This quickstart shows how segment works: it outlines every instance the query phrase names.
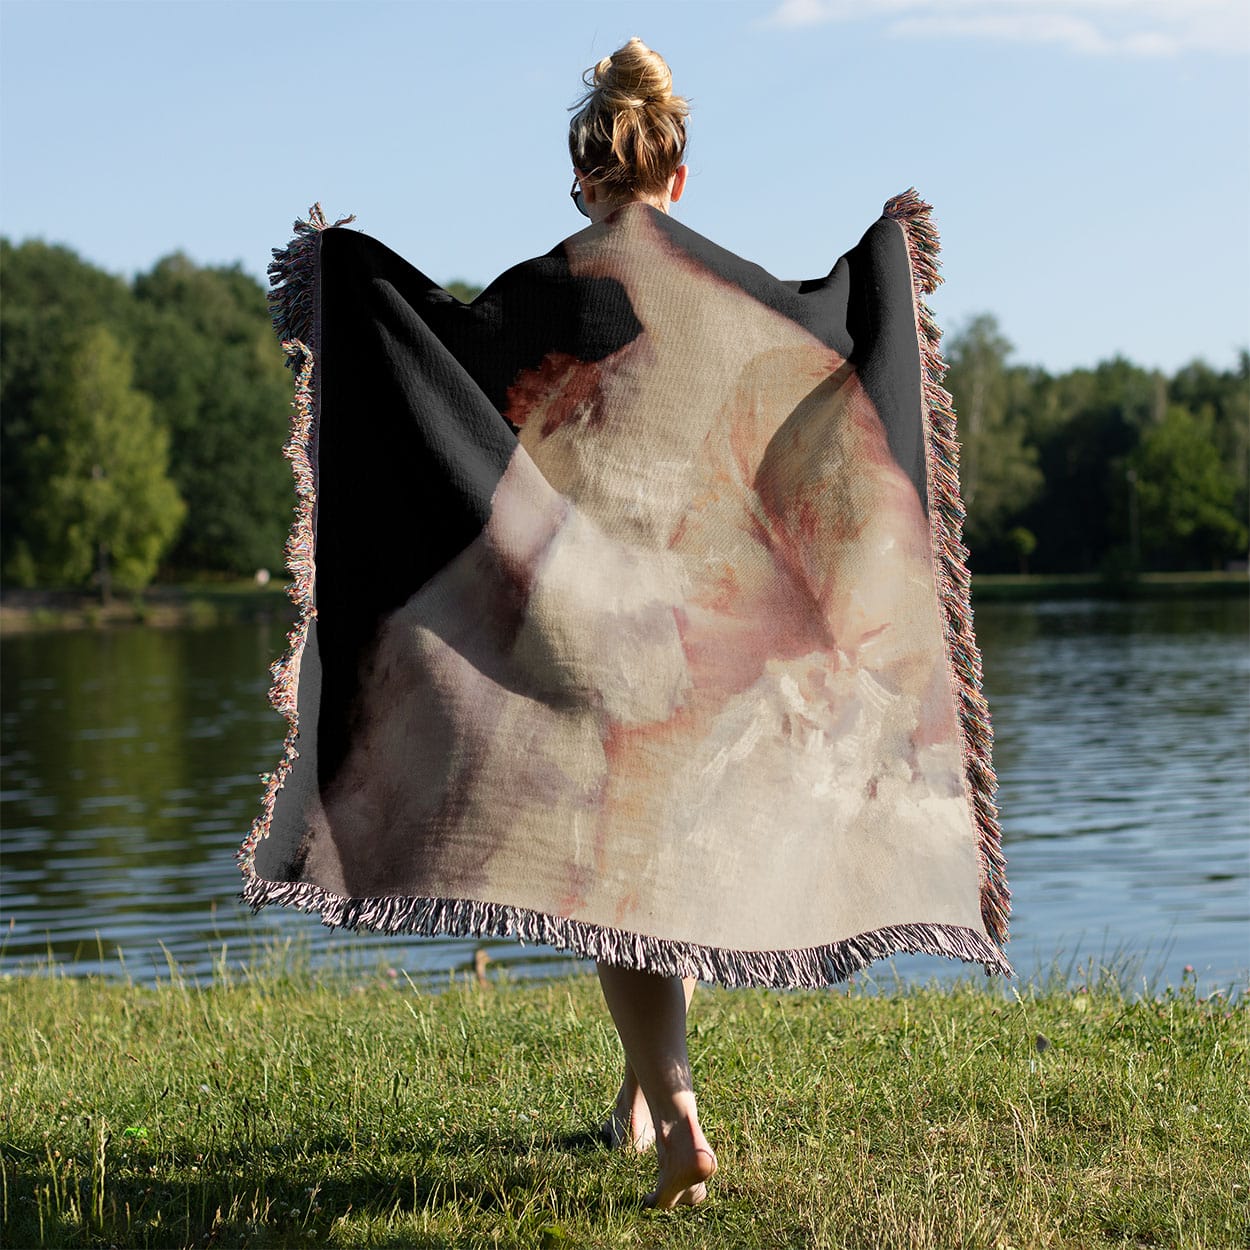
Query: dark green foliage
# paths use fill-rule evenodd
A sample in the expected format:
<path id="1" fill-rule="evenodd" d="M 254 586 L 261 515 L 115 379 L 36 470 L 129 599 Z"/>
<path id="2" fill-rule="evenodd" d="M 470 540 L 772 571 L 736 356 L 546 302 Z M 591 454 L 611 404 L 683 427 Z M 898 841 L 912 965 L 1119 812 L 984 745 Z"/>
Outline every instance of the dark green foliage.
<path id="1" fill-rule="evenodd" d="M 271 329 L 264 295 L 256 282 L 238 268 L 200 269 L 182 255 L 165 258 L 135 282 L 136 315 L 141 331 L 136 356 L 138 384 L 158 399 L 172 440 L 171 472 L 188 506 L 188 520 L 172 557 L 180 568 L 244 572 L 279 567 L 293 499 L 289 467 L 280 455 L 289 420 L 290 382 Z"/>
<path id="2" fill-rule="evenodd" d="M 105 326 L 87 329 L 67 350 L 31 407 L 35 436 L 25 451 L 35 485 L 23 523 L 25 537 L 13 560 L 20 579 L 30 584 L 86 585 L 94 579 L 106 601 L 114 586 L 135 591 L 148 585 L 186 510 L 167 474 L 169 436 L 153 419 L 151 398 L 132 387 L 133 365 L 129 354 Z"/>
<path id="3" fill-rule="evenodd" d="M 40 433 L 35 408 L 40 396 L 51 389 L 75 343 L 95 327 L 108 326 L 122 343 L 129 342 L 133 301 L 126 283 L 93 267 L 66 248 L 30 240 L 17 248 L 0 238 L 0 274 L 3 284 L 3 299 L 0 303 L 0 510 L 0 564 L 5 580 L 29 580 L 32 559 L 28 523 L 37 501 L 40 484 L 31 454 Z"/>
<path id="4" fill-rule="evenodd" d="M 1177 373 L 1169 384 L 1168 399 L 1171 404 L 1181 406 L 1208 424 L 1209 435 L 1217 450 L 1222 464 L 1232 477 L 1234 484 L 1233 513 L 1244 522 L 1250 513 L 1250 352 L 1243 350 L 1239 355 L 1238 368 L 1234 371 L 1219 373 L 1200 361 L 1195 361 Z"/>
<path id="5" fill-rule="evenodd" d="M 980 316 L 949 340 L 947 385 L 954 397 L 963 448 L 961 474 L 968 513 L 965 532 L 976 572 L 1012 572 L 1125 574 L 1145 569 L 1188 570 L 1218 568 L 1246 556 L 1247 479 L 1250 474 L 1250 358 L 1243 351 L 1237 370 L 1221 372 L 1195 361 L 1170 380 L 1120 358 L 1055 377 L 1035 368 L 1009 364 L 1012 348 L 990 316 Z"/>
<path id="6" fill-rule="evenodd" d="M 74 351 L 100 326 L 134 361 L 133 391 L 148 397 L 154 444 L 168 438 L 168 469 L 158 454 L 146 461 L 155 492 L 167 472 L 185 505 L 185 518 L 171 546 L 154 530 L 144 550 L 165 550 L 166 571 L 249 574 L 258 568 L 278 569 L 294 501 L 289 468 L 281 454 L 290 415 L 291 380 L 271 331 L 263 288 L 238 267 L 199 267 L 182 255 L 168 256 L 130 284 L 85 262 L 68 249 L 30 240 L 16 247 L 0 238 L 4 296 L 0 311 L 0 574 L 9 584 L 78 578 L 63 549 L 53 550 L 48 508 L 50 466 L 77 460 L 51 452 L 57 429 L 41 425 Z M 1059 376 L 1011 362 L 1012 349 L 992 316 L 982 315 L 950 338 L 946 348 L 963 446 L 962 477 L 968 516 L 965 531 L 976 572 L 1091 573 L 1210 569 L 1245 557 L 1250 499 L 1250 352 L 1226 372 L 1195 361 L 1169 379 L 1119 359 Z M 446 285 L 455 297 L 470 302 L 482 289 L 457 279 Z"/>
<path id="7" fill-rule="evenodd" d="M 1186 408 L 1170 405 L 1162 421 L 1148 429 L 1131 457 L 1132 482 L 1138 493 L 1134 530 L 1140 529 L 1140 546 L 1166 567 L 1175 567 L 1189 556 L 1217 567 L 1226 552 L 1244 548 L 1248 534 L 1241 514 L 1234 509 L 1239 486 L 1234 467 L 1224 460 L 1214 440 L 1214 420 L 1206 407 L 1198 417 Z"/>
<path id="8" fill-rule="evenodd" d="M 1038 450 L 1026 441 L 1024 411 L 1030 389 L 1020 370 L 1008 369 L 1006 362 L 1012 346 L 1000 333 L 992 316 L 978 316 L 951 344 L 946 384 L 955 396 L 961 442 L 961 486 L 968 513 L 965 537 L 974 549 L 1003 545 L 1004 519 L 1017 514 L 1043 489 L 1042 475 L 1037 466 Z"/>
<path id="9" fill-rule="evenodd" d="M 463 303 L 471 303 L 482 290 L 481 286 L 473 285 L 457 278 L 447 283 L 444 289 Z"/>
<path id="10" fill-rule="evenodd" d="M 3 501 L 0 567 L 6 582 L 76 581 L 61 552 L 48 548 L 49 441 L 61 436 L 41 425 L 41 415 L 75 351 L 95 327 L 104 327 L 134 360 L 134 389 L 147 398 L 156 441 L 168 449 L 168 470 L 185 505 L 185 517 L 168 557 L 179 572 L 217 571 L 250 573 L 259 567 L 279 568 L 292 506 L 290 469 L 280 453 L 288 428 L 291 385 L 271 329 L 263 288 L 239 268 L 200 268 L 182 256 L 167 257 L 131 285 L 84 262 L 67 249 L 29 241 L 17 247 L 0 240 L 4 298 L 0 319 L 0 402 L 4 415 L 0 467 Z"/>

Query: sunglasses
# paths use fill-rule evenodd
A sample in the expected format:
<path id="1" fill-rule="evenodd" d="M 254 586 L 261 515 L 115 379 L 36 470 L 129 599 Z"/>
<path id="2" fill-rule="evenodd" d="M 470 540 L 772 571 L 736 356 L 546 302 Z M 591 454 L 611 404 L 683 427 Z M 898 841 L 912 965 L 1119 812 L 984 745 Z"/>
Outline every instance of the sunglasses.
<path id="1" fill-rule="evenodd" d="M 584 216 L 589 217 L 590 215 L 585 205 L 580 183 L 579 179 L 575 177 L 573 183 L 570 193 L 571 198 L 578 211 Z"/>

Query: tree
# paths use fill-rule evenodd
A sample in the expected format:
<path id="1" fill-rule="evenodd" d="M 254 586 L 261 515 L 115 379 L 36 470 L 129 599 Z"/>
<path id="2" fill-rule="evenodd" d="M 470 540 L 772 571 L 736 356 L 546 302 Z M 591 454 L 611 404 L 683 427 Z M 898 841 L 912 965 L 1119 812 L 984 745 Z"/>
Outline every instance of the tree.
<path id="1" fill-rule="evenodd" d="M 1016 554 L 1019 561 L 1019 570 L 1021 574 L 1028 574 L 1028 559 L 1036 549 L 1037 543 L 1035 535 L 1029 530 L 1022 526 L 1016 526 L 1009 531 L 1006 537 L 1007 543 Z"/>
<path id="2" fill-rule="evenodd" d="M 960 470 L 961 492 L 968 512 L 964 533 L 971 549 L 992 561 L 995 551 L 1019 555 L 1005 536 L 1008 521 L 1018 515 L 1038 493 L 1042 484 L 1035 448 L 1026 443 L 1026 428 L 1021 416 L 1021 402 L 1027 394 L 1026 372 L 1006 366 L 1012 347 L 991 315 L 980 315 L 950 340 L 947 352 L 950 365 L 945 383 L 954 398 L 961 440 Z"/>
<path id="3" fill-rule="evenodd" d="M 139 590 L 149 582 L 183 519 L 184 506 L 167 474 L 168 434 L 154 421 L 152 400 L 134 388 L 132 358 L 108 329 L 96 326 L 71 348 L 32 408 L 37 432 L 29 456 L 41 485 L 25 529 L 30 571 L 43 583 L 84 584 L 96 577 L 102 597 L 108 600 L 113 586 Z"/>
<path id="4" fill-rule="evenodd" d="M 202 268 L 180 254 L 166 257 L 134 282 L 140 330 L 136 355 L 137 384 L 154 397 L 171 433 L 170 471 L 187 506 L 187 520 L 170 559 L 181 568 L 247 573 L 280 566 L 294 498 L 289 466 L 280 453 L 288 434 L 292 385 L 272 329 L 263 288 L 238 267 Z"/>
<path id="5" fill-rule="evenodd" d="M 463 303 L 471 303 L 483 289 L 480 285 L 471 284 L 462 279 L 450 280 L 446 285 L 445 290 Z"/>
<path id="6" fill-rule="evenodd" d="M 185 571 L 249 572 L 278 565 L 293 503 L 289 468 L 279 453 L 288 431 L 291 382 L 272 332 L 263 288 L 238 266 L 202 268 L 180 254 L 164 258 L 131 285 L 90 265 L 66 248 L 29 240 L 16 247 L 0 237 L 5 297 L 0 305 L 0 574 L 18 584 L 88 580 L 129 585 L 147 581 L 158 558 Z M 1223 372 L 1196 360 L 1169 379 L 1119 358 L 1058 376 L 1011 362 L 1012 348 L 992 316 L 982 314 L 950 338 L 948 383 L 958 410 L 967 537 L 978 570 L 1070 571 L 1138 567 L 1195 567 L 1244 555 L 1250 499 L 1250 352 Z M 457 279 L 446 286 L 457 299 L 471 301 L 481 289 Z M 169 527 L 185 519 L 170 547 Z"/>
<path id="7" fill-rule="evenodd" d="M 70 345 L 95 326 L 108 325 L 122 342 L 129 341 L 134 302 L 126 282 L 92 266 L 69 249 L 32 240 L 15 247 L 8 240 L 0 239 L 0 267 L 3 271 L 3 299 L 0 303 L 0 454 L 0 568 L 7 579 L 28 584 L 33 576 L 30 541 L 25 529 L 44 484 L 35 470 L 30 454 L 38 434 L 34 410 L 38 397 L 54 382 Z"/>
<path id="8" fill-rule="evenodd" d="M 1126 474 L 1127 458 L 1151 423 L 1161 418 L 1166 397 L 1163 377 L 1118 358 L 1099 364 L 1094 370 L 1078 369 L 1050 381 L 1047 395 L 1033 404 L 1033 436 L 1037 441 L 1044 488 L 1020 520 L 1038 539 L 1035 570 L 1089 572 L 1130 563 L 1131 493 Z"/>
<path id="9" fill-rule="evenodd" d="M 1142 549 L 1148 562 L 1164 568 L 1217 566 L 1230 557 L 1244 555 L 1248 532 L 1234 508 L 1238 486 L 1234 472 L 1223 460 L 1211 436 L 1210 419 L 1204 420 L 1181 406 L 1169 406 L 1162 422 L 1148 430 L 1130 459 L 1131 471 L 1136 474 Z"/>
<path id="10" fill-rule="evenodd" d="M 1195 361 L 1181 369 L 1170 382 L 1168 389 L 1169 399 L 1210 424 L 1210 434 L 1224 464 L 1235 480 L 1237 492 L 1234 508 L 1236 515 L 1245 518 L 1250 512 L 1250 352 L 1242 350 L 1235 370 L 1217 371 L 1200 361 Z"/>

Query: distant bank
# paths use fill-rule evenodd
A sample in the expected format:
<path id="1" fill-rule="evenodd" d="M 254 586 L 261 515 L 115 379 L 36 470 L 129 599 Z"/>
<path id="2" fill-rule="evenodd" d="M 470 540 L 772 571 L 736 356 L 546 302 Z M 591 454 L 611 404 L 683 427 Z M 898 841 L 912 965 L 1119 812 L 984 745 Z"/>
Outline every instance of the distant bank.
<path id="1" fill-rule="evenodd" d="M 162 627 L 206 626 L 225 623 L 293 617 L 294 610 L 280 581 L 261 586 L 250 580 L 224 583 L 191 583 L 154 586 L 139 596 L 118 596 L 105 606 L 95 596 L 76 590 L 6 589 L 0 592 L 0 636 L 45 631 L 139 625 Z M 1049 575 L 982 574 L 973 578 L 973 602 L 1035 601 L 1059 599 L 1138 599 L 1236 597 L 1250 594 L 1250 579 L 1246 572 L 1148 573 L 1132 579 L 1109 579 L 1093 574 Z"/>
<path id="2" fill-rule="evenodd" d="M 1109 578 L 1096 574 L 1015 575 L 1011 574 L 990 574 L 973 576 L 973 602 L 1024 601 L 1097 598 L 1109 600 L 1222 597 L 1238 597 L 1250 594 L 1250 576 L 1246 571 L 1147 573 L 1133 578 Z"/>
<path id="3" fill-rule="evenodd" d="M 286 593 L 286 583 L 274 580 L 263 586 L 250 579 L 234 581 L 157 585 L 138 595 L 118 595 L 107 605 L 101 603 L 98 596 L 77 590 L 5 589 L 0 592 L 0 636 L 34 632 L 136 625 L 163 627 L 205 626 L 253 620 L 294 619 L 294 608 Z"/>

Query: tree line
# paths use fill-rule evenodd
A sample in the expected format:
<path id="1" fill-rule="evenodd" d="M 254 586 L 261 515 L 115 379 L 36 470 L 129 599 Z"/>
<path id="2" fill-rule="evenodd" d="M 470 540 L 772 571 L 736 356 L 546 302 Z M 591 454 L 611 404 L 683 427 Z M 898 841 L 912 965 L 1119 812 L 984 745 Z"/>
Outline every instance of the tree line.
<path id="1" fill-rule="evenodd" d="M 1250 503 L 1250 353 L 1242 349 L 1235 369 L 1221 371 L 1196 360 L 1169 376 L 1119 358 L 1054 376 L 1035 366 L 1010 363 L 1013 350 L 990 315 L 974 318 L 945 344 L 949 370 L 944 383 L 954 396 L 962 445 L 960 482 L 968 513 L 964 538 L 973 551 L 973 570 L 1101 573 L 1120 577 L 1138 572 L 1217 569 L 1246 557 Z"/>
<path id="2" fill-rule="evenodd" d="M 157 576 L 242 575 L 279 567 L 294 500 L 289 467 L 279 454 L 288 426 L 292 382 L 271 329 L 263 286 L 238 266 L 205 268 L 176 253 L 129 282 L 101 270 L 62 246 L 0 239 L 0 577 L 6 585 L 138 590 Z M 947 340 L 948 387 L 954 395 L 963 446 L 961 471 L 968 516 L 965 532 L 976 571 L 1098 572 L 1217 568 L 1245 556 L 1250 505 L 1250 355 L 1243 351 L 1235 369 L 1219 371 L 1197 360 L 1169 377 L 1119 359 L 1057 375 L 1012 362 L 1012 348 L 989 315 L 976 318 Z M 477 289 L 456 282 L 448 289 L 467 300 Z"/>

